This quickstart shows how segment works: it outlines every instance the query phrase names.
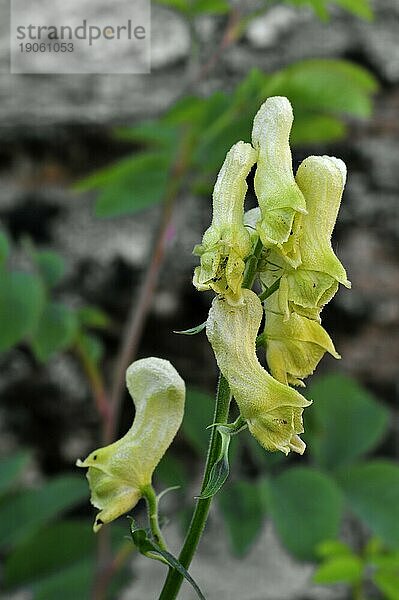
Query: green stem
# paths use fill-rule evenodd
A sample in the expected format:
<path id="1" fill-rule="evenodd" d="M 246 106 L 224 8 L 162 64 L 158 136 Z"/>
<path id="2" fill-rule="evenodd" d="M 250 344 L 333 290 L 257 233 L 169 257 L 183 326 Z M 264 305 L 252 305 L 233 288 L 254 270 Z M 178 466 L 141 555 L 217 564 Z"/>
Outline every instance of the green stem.
<path id="1" fill-rule="evenodd" d="M 152 486 L 150 484 L 141 490 L 147 504 L 147 509 L 150 527 L 154 540 L 162 550 L 168 551 L 167 545 L 164 539 L 159 525 L 158 516 L 158 499 L 154 490 Z"/>
<path id="2" fill-rule="evenodd" d="M 198 499 L 196 506 L 179 559 L 184 568 L 188 569 L 195 552 L 205 526 L 212 498 Z M 214 422 L 222 423 L 226 423 L 228 418 L 231 396 L 229 386 L 225 378 L 220 374 L 218 386 L 214 416 Z M 212 428 L 201 492 L 205 489 L 212 467 L 218 457 L 220 448 L 220 438 L 216 428 Z M 163 588 L 158 600 L 174 600 L 177 596 L 183 581 L 183 576 L 176 570 L 170 569 Z"/>
<path id="3" fill-rule="evenodd" d="M 179 557 L 179 561 L 186 570 L 188 570 L 202 534 L 206 523 L 212 499 L 212 497 L 203 499 L 199 498 Z M 228 422 L 231 394 L 227 380 L 220 373 L 217 391 L 213 423 L 225 424 Z M 218 459 L 220 450 L 220 438 L 216 427 L 212 427 L 201 491 L 201 494 L 206 486 L 213 466 Z M 178 594 L 183 581 L 183 576 L 174 569 L 170 569 L 164 585 L 158 600 L 175 600 Z M 253 254 L 247 261 L 243 284 L 244 288 L 252 288 L 257 269 L 259 257 L 262 250 L 262 243 L 258 241 Z"/>
<path id="4" fill-rule="evenodd" d="M 278 279 L 269 287 L 261 294 L 260 293 L 259 298 L 262 302 L 263 301 L 270 297 L 273 293 L 279 289 L 281 277 Z"/>

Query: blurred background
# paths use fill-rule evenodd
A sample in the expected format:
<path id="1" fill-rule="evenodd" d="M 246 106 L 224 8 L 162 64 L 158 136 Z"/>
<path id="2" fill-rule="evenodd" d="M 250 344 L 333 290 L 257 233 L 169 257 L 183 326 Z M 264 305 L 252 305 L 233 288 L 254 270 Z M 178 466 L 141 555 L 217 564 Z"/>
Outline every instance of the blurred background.
<path id="1" fill-rule="evenodd" d="M 304 392 L 314 400 L 306 421 L 307 456 L 298 459 L 266 455 L 245 433 L 232 445 L 232 475 L 217 499 L 191 572 L 208 599 L 254 600 L 399 598 L 399 427 L 398 422 L 399 292 L 399 5 L 397 0 L 306 0 L 251 2 L 163 0 L 152 4 L 152 71 L 150 75 L 7 75 L 7 10 L 1 4 L 0 25 L 1 68 L 0 79 L 0 453 L 0 540 L 2 597 L 12 599 L 157 599 L 166 568 L 136 554 L 128 538 L 128 522 L 123 517 L 100 542 L 90 531 L 93 516 L 87 484 L 74 461 L 128 429 L 133 416 L 131 401 L 122 387 L 127 360 L 152 355 L 171 360 L 189 387 L 184 427 L 155 475 L 156 490 L 181 485 L 162 500 L 166 534 L 176 554 L 200 483 L 217 376 L 213 355 L 204 335 L 174 335 L 205 321 L 212 295 L 196 293 L 190 280 L 197 261 L 191 251 L 210 222 L 212 186 L 227 149 L 238 139 L 249 141 L 253 115 L 269 95 L 288 95 L 296 118 L 292 137 L 294 168 L 309 154 L 329 154 L 344 158 L 350 173 L 334 237 L 334 247 L 352 282 L 352 291 L 341 290 L 324 312 L 324 323 L 343 359 L 339 362 L 326 356 Z M 182 600 L 196 598 L 190 586 L 183 587 Z M 247 209 L 256 205 L 250 186 Z M 141 504 L 134 514 L 145 520 Z"/>

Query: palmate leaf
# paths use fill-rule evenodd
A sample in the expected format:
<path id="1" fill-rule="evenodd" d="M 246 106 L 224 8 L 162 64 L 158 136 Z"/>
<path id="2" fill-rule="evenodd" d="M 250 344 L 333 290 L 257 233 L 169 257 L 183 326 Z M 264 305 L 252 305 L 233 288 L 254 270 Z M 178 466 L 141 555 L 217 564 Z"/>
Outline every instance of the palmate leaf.
<path id="1" fill-rule="evenodd" d="M 382 440 L 387 429 L 389 414 L 386 408 L 379 403 L 370 393 L 353 380 L 341 375 L 329 375 L 317 379 L 309 387 L 306 395 L 314 401 L 310 415 L 305 415 L 305 425 L 309 450 L 312 456 L 321 467 L 329 469 L 335 469 L 341 466 L 349 464 L 374 448 Z"/>
<path id="2" fill-rule="evenodd" d="M 267 504 L 278 533 L 287 549 L 300 559 L 313 559 L 316 555 L 316 548 L 324 540 L 337 537 L 341 520 L 343 507 L 342 494 L 335 482 L 327 475 L 313 469 L 305 467 L 294 467 L 283 472 L 280 476 L 265 482 L 268 499 Z"/>
<path id="3" fill-rule="evenodd" d="M 377 460 L 341 469 L 337 475 L 337 479 L 346 496 L 349 505 L 353 513 L 364 522 L 366 526 L 389 546 L 399 549 L 399 469 L 398 465 L 387 460 Z"/>
<path id="4" fill-rule="evenodd" d="M 249 549 L 254 542 L 261 530 L 264 516 L 264 508 L 261 491 L 257 482 L 241 481 L 237 481 L 226 485 L 218 496 L 218 501 L 220 505 L 223 518 L 229 535 L 232 551 L 239 556 L 243 556 Z"/>

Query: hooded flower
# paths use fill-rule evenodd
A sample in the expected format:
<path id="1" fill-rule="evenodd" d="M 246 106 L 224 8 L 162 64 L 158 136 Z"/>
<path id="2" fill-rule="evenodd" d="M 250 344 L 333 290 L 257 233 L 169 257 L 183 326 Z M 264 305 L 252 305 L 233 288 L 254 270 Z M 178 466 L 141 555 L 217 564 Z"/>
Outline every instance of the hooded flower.
<path id="1" fill-rule="evenodd" d="M 279 381 L 285 384 L 304 386 L 302 380 L 313 373 L 326 351 L 339 360 L 340 356 L 336 351 L 329 335 L 318 322 L 297 314 L 293 313 L 287 321 L 279 310 L 277 294 L 273 294 L 265 303 L 266 316 L 264 334 L 266 345 L 266 359 L 272 375 Z"/>
<path id="2" fill-rule="evenodd" d="M 270 97 L 260 108 L 254 120 L 252 135 L 253 146 L 258 152 L 258 162 L 254 182 L 255 190 L 261 210 L 261 219 L 258 224 L 258 229 L 262 243 L 266 246 L 277 245 L 289 263 L 296 267 L 301 260 L 298 243 L 301 227 L 302 214 L 306 214 L 306 205 L 304 197 L 295 180 L 292 168 L 292 158 L 289 142 L 289 138 L 293 120 L 293 113 L 291 105 L 288 99 L 284 97 Z"/>
<path id="3" fill-rule="evenodd" d="M 242 304 L 238 306 L 231 306 L 221 297 L 215 298 L 209 313 L 206 331 L 220 369 L 227 381 L 238 405 L 242 416 L 246 421 L 250 431 L 264 448 L 271 451 L 279 450 L 287 454 L 292 450 L 302 454 L 306 447 L 298 434 L 303 433 L 302 415 L 303 408 L 312 404 L 295 390 L 277 381 L 261 366 L 256 355 L 255 344 L 263 313 L 261 302 L 255 293 L 249 290 L 242 289 Z"/>
<path id="4" fill-rule="evenodd" d="M 300 244 L 302 263 L 296 270 L 289 269 L 281 279 L 279 293 L 279 305 L 287 317 L 293 311 L 313 319 L 318 319 L 320 311 L 326 303 L 330 301 L 337 291 L 340 283 L 349 288 L 351 286 L 344 268 L 332 250 L 331 237 L 335 224 L 346 179 L 346 165 L 339 159 L 326 156 L 310 156 L 300 164 L 296 177 L 297 182 L 306 199 L 308 214 L 303 217 Z"/>
<path id="5" fill-rule="evenodd" d="M 243 213 L 244 201 L 247 189 L 246 178 L 256 160 L 256 153 L 250 144 L 240 141 L 232 147 L 227 154 L 223 165 L 219 173 L 213 192 L 213 214 L 212 223 L 203 236 L 202 243 L 194 248 L 194 253 L 200 257 L 201 264 L 195 269 L 193 283 L 200 291 L 212 289 L 218 294 L 222 294 L 233 304 L 240 301 L 240 292 L 245 264 L 244 260 L 251 252 L 251 243 L 250 236 L 243 223 Z"/>
<path id="6" fill-rule="evenodd" d="M 91 503 L 100 510 L 96 518 L 93 529 L 98 532 L 102 525 L 112 521 L 134 507 L 142 495 L 142 489 L 150 484 L 153 472 L 162 457 L 174 438 L 183 418 L 185 395 L 185 384 L 175 369 L 168 361 L 153 357 L 135 361 L 126 371 L 126 383 L 136 409 L 133 425 L 121 439 L 110 445 L 94 451 L 83 461 L 77 460 L 78 467 L 88 467 L 87 476 L 91 491 Z"/>

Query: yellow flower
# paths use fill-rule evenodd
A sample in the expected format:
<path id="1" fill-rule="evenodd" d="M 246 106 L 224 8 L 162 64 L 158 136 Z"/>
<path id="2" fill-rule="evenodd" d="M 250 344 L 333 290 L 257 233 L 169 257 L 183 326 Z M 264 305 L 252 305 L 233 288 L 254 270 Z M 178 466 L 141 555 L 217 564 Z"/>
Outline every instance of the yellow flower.
<path id="1" fill-rule="evenodd" d="M 301 226 L 302 215 L 306 213 L 306 205 L 304 197 L 295 180 L 292 168 L 292 158 L 289 142 L 289 138 L 293 120 L 293 113 L 291 105 L 288 99 L 284 97 L 270 97 L 260 108 L 254 120 L 252 135 L 253 145 L 258 152 L 258 160 L 254 183 L 262 217 L 258 224 L 258 230 L 262 243 L 267 247 L 276 244 L 289 263 L 294 267 L 300 264 L 301 258 L 298 243 Z"/>
<path id="2" fill-rule="evenodd" d="M 303 432 L 302 416 L 303 408 L 312 404 L 295 390 L 277 381 L 261 366 L 256 355 L 255 344 L 263 313 L 262 305 L 256 294 L 250 290 L 242 289 L 242 303 L 238 306 L 231 306 L 221 297 L 215 298 L 209 313 L 206 330 L 219 367 L 227 381 L 238 405 L 242 416 L 246 421 L 250 431 L 265 449 L 272 451 L 279 450 L 287 454 L 292 450 L 303 454 L 305 445 L 298 435 Z"/>
<path id="3" fill-rule="evenodd" d="M 193 283 L 201 291 L 212 289 L 218 294 L 223 294 L 230 303 L 236 303 L 240 301 L 240 293 L 245 265 L 245 260 L 251 252 L 251 243 L 250 236 L 243 224 L 243 213 L 244 201 L 247 189 L 246 179 L 256 159 L 256 153 L 250 144 L 240 141 L 232 147 L 227 154 L 223 165 L 219 173 L 213 192 L 213 214 L 212 223 L 203 236 L 202 243 L 194 248 L 194 253 L 200 257 L 201 261 L 200 265 L 195 269 Z"/>
<path id="4" fill-rule="evenodd" d="M 83 461 L 77 460 L 78 467 L 88 467 L 87 476 L 91 491 L 91 503 L 100 510 L 96 518 L 93 529 L 98 532 L 102 525 L 112 521 L 134 507 L 142 495 L 142 490 L 150 484 L 153 472 L 178 431 L 183 417 L 185 397 L 185 384 L 175 369 L 168 361 L 153 357 L 135 361 L 126 371 L 126 383 L 136 409 L 133 425 L 121 439 L 110 445 L 94 451 Z"/>
<path id="5" fill-rule="evenodd" d="M 266 344 L 266 359 L 272 375 L 278 380 L 285 384 L 304 386 L 303 379 L 312 374 L 326 351 L 336 358 L 340 358 L 330 337 L 320 323 L 295 313 L 291 314 L 290 318 L 285 322 L 284 316 L 279 310 L 277 294 L 275 292 L 265 303 L 266 319 L 265 323 L 264 336 Z"/>
<path id="6" fill-rule="evenodd" d="M 333 157 L 323 156 L 309 156 L 300 166 L 296 176 L 296 180 L 305 197 L 308 214 L 302 217 L 301 234 L 299 240 L 301 263 L 296 269 L 292 268 L 276 250 L 271 253 L 270 260 L 277 268 L 274 272 L 269 271 L 261 275 L 263 283 L 269 286 L 275 278 L 281 277 L 278 295 L 280 308 L 287 320 L 292 312 L 317 320 L 324 305 L 330 301 L 337 291 L 340 283 L 349 288 L 351 286 L 343 266 L 334 253 L 331 246 L 331 237 L 338 213 L 346 178 L 346 167 L 342 161 Z"/>

